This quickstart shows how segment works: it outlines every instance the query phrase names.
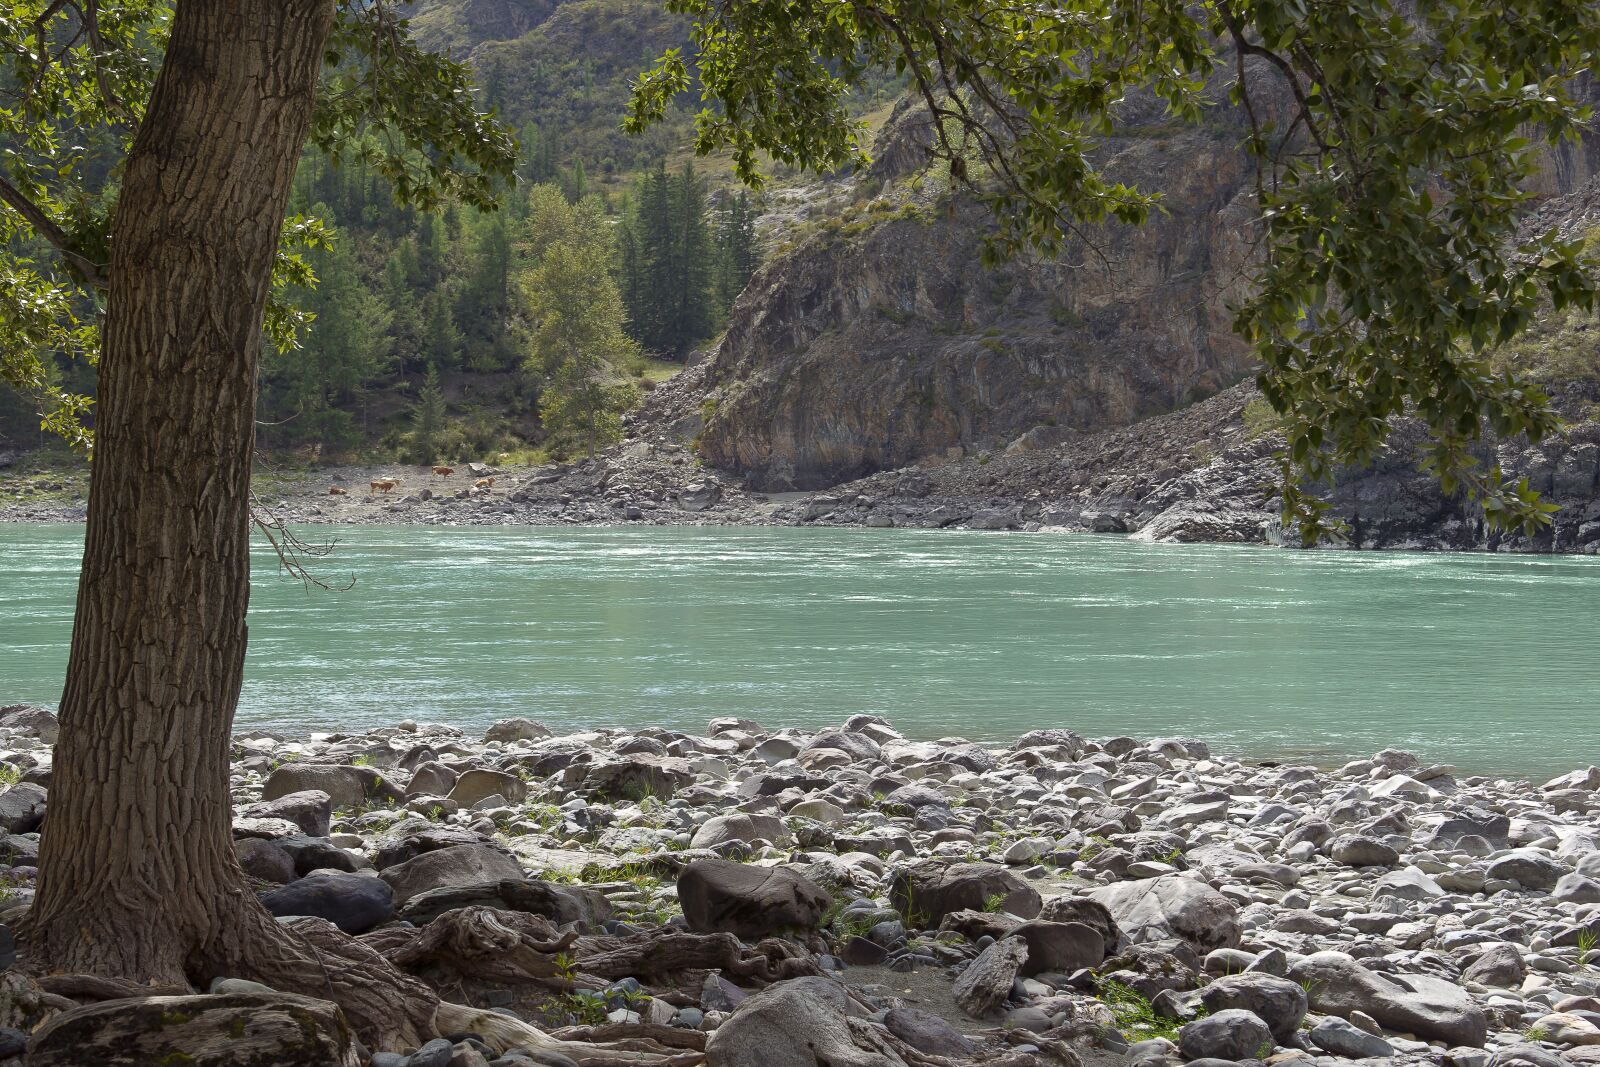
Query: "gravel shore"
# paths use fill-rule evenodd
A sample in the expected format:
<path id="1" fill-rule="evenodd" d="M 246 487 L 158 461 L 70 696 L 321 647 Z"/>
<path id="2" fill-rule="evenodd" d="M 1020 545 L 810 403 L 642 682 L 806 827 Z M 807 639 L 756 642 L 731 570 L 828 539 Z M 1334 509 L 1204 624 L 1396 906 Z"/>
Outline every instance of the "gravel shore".
<path id="1" fill-rule="evenodd" d="M 815 734 L 722 718 L 698 736 L 656 729 L 554 735 L 529 719 L 500 721 L 481 739 L 437 723 L 292 738 L 256 731 L 237 735 L 233 780 L 239 862 L 276 915 L 337 924 L 453 996 L 524 1020 L 573 1046 L 638 1039 L 659 1058 L 724 1067 L 814 1065 L 1305 1063 L 1385 1062 L 1477 1067 L 1600 1063 L 1600 818 L 1600 771 L 1590 767 L 1543 784 L 1461 775 L 1392 750 L 1330 770 L 1230 759 L 1191 739 L 1085 739 L 1069 729 L 1035 731 L 1006 746 L 905 740 L 882 718 L 863 716 Z M 14 888 L 3 919 L 14 923 L 28 904 L 39 821 L 47 815 L 53 719 L 41 709 L 0 710 L 0 758 L 21 779 L 0 796 Z M 460 1035 L 447 1048 L 362 1052 L 349 1062 L 381 1067 L 562 1062 L 557 1053 Z M 541 954 L 466 935 L 490 919 L 565 948 Z M 405 947 L 447 932 L 452 951 L 419 956 Z M 195 1001 L 241 996 L 226 983 Z M 64 1011 L 32 1037 L 61 1033 Z"/>

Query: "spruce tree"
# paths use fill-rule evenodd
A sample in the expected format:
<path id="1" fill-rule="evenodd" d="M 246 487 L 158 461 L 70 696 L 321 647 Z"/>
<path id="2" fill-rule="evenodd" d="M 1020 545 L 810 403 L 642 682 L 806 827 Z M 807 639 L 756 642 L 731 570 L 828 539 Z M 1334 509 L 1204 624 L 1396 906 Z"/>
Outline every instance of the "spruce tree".
<path id="1" fill-rule="evenodd" d="M 439 459 L 436 450 L 446 415 L 445 403 L 436 367 L 429 362 L 422 387 L 412 408 L 412 443 L 413 459 L 420 463 L 431 464 Z"/>
<path id="2" fill-rule="evenodd" d="M 676 217 L 675 263 L 676 303 L 668 347 L 676 358 L 684 358 L 693 347 L 710 335 L 713 319 L 711 298 L 715 261 L 712 238 L 706 214 L 706 200 L 703 182 L 687 162 L 673 185 L 673 206 Z"/>
<path id="3" fill-rule="evenodd" d="M 752 277 L 759 261 L 754 223 L 756 215 L 747 192 L 742 189 L 738 194 L 727 198 L 727 206 L 721 217 L 717 234 L 718 255 L 717 294 L 719 309 L 725 315 Z"/>

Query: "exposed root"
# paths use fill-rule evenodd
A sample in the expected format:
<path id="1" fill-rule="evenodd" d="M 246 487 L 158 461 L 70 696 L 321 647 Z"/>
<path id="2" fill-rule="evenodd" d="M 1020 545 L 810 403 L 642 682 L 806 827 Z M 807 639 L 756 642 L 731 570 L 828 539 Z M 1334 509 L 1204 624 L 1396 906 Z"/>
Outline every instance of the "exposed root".
<path id="1" fill-rule="evenodd" d="M 438 1006 L 433 1022 L 434 1029 L 441 1033 L 470 1032 L 476 1034 L 498 1053 L 517 1047 L 559 1053 L 572 1059 L 582 1067 L 691 1067 L 704 1061 L 703 1053 L 695 1051 L 675 1051 L 653 1042 L 641 1040 L 599 1043 L 566 1041 L 552 1036 L 528 1024 L 495 1012 L 442 1001 Z"/>
<path id="2" fill-rule="evenodd" d="M 441 966 L 475 979 L 537 983 L 560 989 L 571 985 L 559 976 L 561 970 L 553 957 L 567 950 L 578 937 L 572 933 L 559 934 L 546 918 L 525 913 L 503 912 L 478 905 L 444 913 L 418 932 L 413 930 L 378 931 L 361 939 L 396 967 L 412 969 L 428 965 Z"/>
<path id="3" fill-rule="evenodd" d="M 88 974 L 55 974 L 39 976 L 36 983 L 40 990 L 77 1001 L 99 1001 L 149 996 L 176 996 L 193 994 L 194 990 L 190 987 L 145 985 L 128 980 Z"/>

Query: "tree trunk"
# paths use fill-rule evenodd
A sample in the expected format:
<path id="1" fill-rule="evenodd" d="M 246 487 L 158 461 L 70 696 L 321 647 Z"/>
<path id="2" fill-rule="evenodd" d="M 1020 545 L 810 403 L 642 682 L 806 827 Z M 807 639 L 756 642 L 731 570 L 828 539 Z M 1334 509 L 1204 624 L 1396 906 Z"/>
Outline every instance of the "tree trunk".
<path id="1" fill-rule="evenodd" d="M 98 433 L 82 569 L 29 945 L 29 959 L 36 967 L 182 985 L 267 917 L 249 892 L 233 856 L 228 775 L 231 731 L 245 656 L 249 566 L 249 489 L 260 329 L 281 222 L 306 131 L 334 8 L 333 0 L 180 0 L 166 56 L 129 156 L 114 223 L 108 307 L 99 372 Z"/>

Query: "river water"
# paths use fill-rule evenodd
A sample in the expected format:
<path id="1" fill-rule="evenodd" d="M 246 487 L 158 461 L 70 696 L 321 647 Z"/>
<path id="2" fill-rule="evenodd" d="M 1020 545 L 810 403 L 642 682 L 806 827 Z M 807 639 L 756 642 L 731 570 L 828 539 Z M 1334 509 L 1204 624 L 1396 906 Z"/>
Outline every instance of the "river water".
<path id="1" fill-rule="evenodd" d="M 1543 777 L 1600 760 L 1600 558 L 1304 552 L 1225 546 L 1158 546 L 1099 536 L 806 528 L 480 528 L 360 527 L 314 529 L 341 542 L 319 569 L 328 579 L 356 578 L 347 592 L 309 590 L 278 574 L 270 552 L 258 553 L 241 724 L 299 731 L 348 729 L 414 717 L 479 729 L 497 718 L 526 714 L 559 729 L 591 725 L 701 727 L 713 716 L 741 715 L 775 727 L 832 725 L 859 711 L 884 715 L 910 737 L 1006 740 L 1034 727 L 1067 726 L 1091 736 L 1190 736 L 1223 751 L 1332 763 L 1394 745 L 1472 772 Z M 82 533 L 81 526 L 0 525 L 0 702 L 56 703 L 63 679 Z"/>

